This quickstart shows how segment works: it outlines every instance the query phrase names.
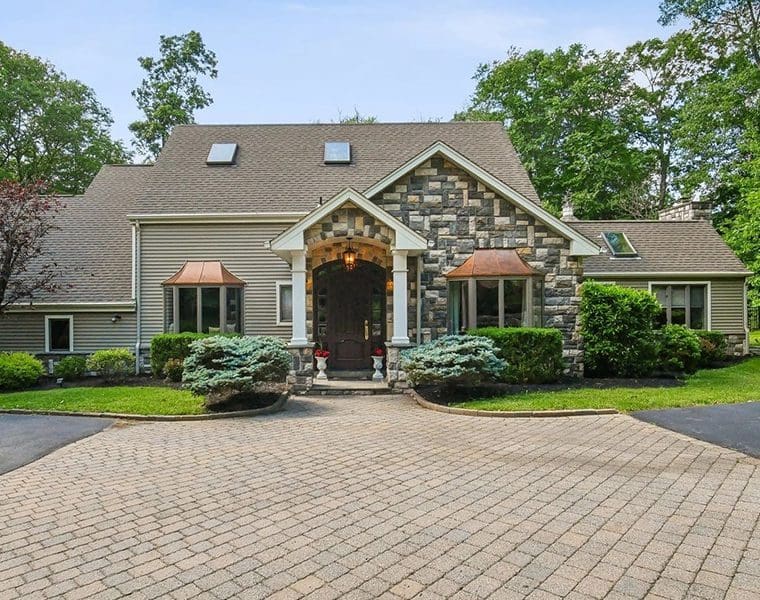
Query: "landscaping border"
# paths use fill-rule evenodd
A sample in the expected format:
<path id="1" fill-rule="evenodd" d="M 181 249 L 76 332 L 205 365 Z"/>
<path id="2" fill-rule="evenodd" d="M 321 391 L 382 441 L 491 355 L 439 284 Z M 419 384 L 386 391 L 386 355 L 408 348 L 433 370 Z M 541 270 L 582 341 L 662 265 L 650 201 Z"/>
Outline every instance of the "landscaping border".
<path id="1" fill-rule="evenodd" d="M 445 406 L 434 403 L 425 399 L 413 389 L 409 388 L 407 392 L 421 407 L 430 410 L 443 413 L 475 417 L 489 417 L 504 418 L 557 417 L 590 416 L 620 414 L 618 410 L 613 408 L 601 409 L 572 409 L 556 410 L 534 411 L 498 411 L 478 410 Z"/>
<path id="2" fill-rule="evenodd" d="M 0 413 L 9 414 L 31 414 L 59 416 L 94 417 L 136 421 L 160 422 L 167 421 L 198 421 L 223 419 L 271 414 L 284 410 L 286 402 L 290 395 L 289 393 L 283 393 L 271 406 L 254 409 L 238 411 L 184 415 L 144 415 L 124 413 L 90 412 L 63 411 L 53 410 L 11 409 L 0 409 Z"/>

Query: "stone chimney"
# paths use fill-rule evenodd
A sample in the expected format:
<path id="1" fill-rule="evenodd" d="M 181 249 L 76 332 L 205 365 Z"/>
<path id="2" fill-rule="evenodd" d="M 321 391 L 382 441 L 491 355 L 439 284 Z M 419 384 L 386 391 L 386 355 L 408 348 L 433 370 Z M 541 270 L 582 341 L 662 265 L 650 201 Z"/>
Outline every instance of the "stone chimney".
<path id="1" fill-rule="evenodd" d="M 665 209 L 659 211 L 659 221 L 694 221 L 701 220 L 712 221 L 712 210 L 709 202 L 705 201 L 685 199 Z"/>
<path id="2" fill-rule="evenodd" d="M 566 222 L 571 221 L 575 221 L 579 220 L 575 217 L 572 203 L 569 193 L 563 201 L 562 212 L 561 220 Z"/>

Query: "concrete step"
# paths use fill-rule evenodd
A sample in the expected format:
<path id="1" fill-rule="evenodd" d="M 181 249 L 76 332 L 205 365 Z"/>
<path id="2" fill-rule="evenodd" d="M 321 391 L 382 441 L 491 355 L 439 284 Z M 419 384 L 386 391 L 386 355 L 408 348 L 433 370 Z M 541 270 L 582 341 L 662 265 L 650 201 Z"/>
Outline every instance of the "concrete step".
<path id="1" fill-rule="evenodd" d="M 329 379 L 319 381 L 315 380 L 314 384 L 306 395 L 311 396 L 331 396 L 354 395 L 377 395 L 398 394 L 402 391 L 390 389 L 386 382 L 376 382 L 365 380 Z"/>

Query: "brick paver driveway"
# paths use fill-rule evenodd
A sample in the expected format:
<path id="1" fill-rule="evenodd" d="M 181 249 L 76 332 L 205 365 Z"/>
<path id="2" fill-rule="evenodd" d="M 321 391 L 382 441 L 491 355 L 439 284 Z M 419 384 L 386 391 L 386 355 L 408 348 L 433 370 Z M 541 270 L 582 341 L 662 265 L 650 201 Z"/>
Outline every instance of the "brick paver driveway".
<path id="1" fill-rule="evenodd" d="M 71 597 L 339 598 L 410 597 L 505 598 L 684 598 L 760 597 L 760 461 L 623 416 L 546 419 L 495 419 L 460 417 L 425 411 L 403 397 L 295 400 L 287 413 L 258 419 L 133 425 L 103 431 L 0 478 L 0 598 Z"/>

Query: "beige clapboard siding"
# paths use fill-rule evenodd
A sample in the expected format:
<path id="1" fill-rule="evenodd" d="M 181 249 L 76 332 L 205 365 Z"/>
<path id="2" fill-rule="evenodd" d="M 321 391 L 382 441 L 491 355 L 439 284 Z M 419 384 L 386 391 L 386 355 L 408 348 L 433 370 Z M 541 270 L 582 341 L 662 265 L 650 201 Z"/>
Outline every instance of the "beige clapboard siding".
<path id="1" fill-rule="evenodd" d="M 173 274 L 188 260 L 221 260 L 228 269 L 247 283 L 244 292 L 244 331 L 250 335 L 277 335 L 287 339 L 292 335 L 290 326 L 276 325 L 276 280 L 290 280 L 290 266 L 264 245 L 287 228 L 288 224 L 214 224 L 142 224 L 141 229 L 141 343 L 145 344 L 164 329 L 162 283 Z"/>
<path id="2" fill-rule="evenodd" d="M 133 350 L 136 340 L 136 313 L 94 312 L 64 312 L 60 313 L 46 312 L 35 312 L 33 313 L 10 313 L 0 320 L 0 351 L 23 351 L 37 354 L 45 352 L 45 315 L 65 314 L 73 316 L 73 352 L 78 353 L 90 353 L 101 349 L 121 347 Z M 120 314 L 122 318 L 116 323 L 112 323 L 111 319 L 114 314 Z"/>
<path id="3" fill-rule="evenodd" d="M 710 308 L 711 329 L 725 333 L 744 333 L 744 278 L 716 278 L 710 280 L 698 277 L 689 279 L 670 277 L 659 281 L 682 281 L 686 283 L 690 281 L 710 281 L 711 295 Z M 650 282 L 657 282 L 657 278 L 647 279 L 632 279 L 620 278 L 616 280 L 611 279 L 597 280 L 614 282 L 620 285 L 637 289 L 648 290 Z"/>

